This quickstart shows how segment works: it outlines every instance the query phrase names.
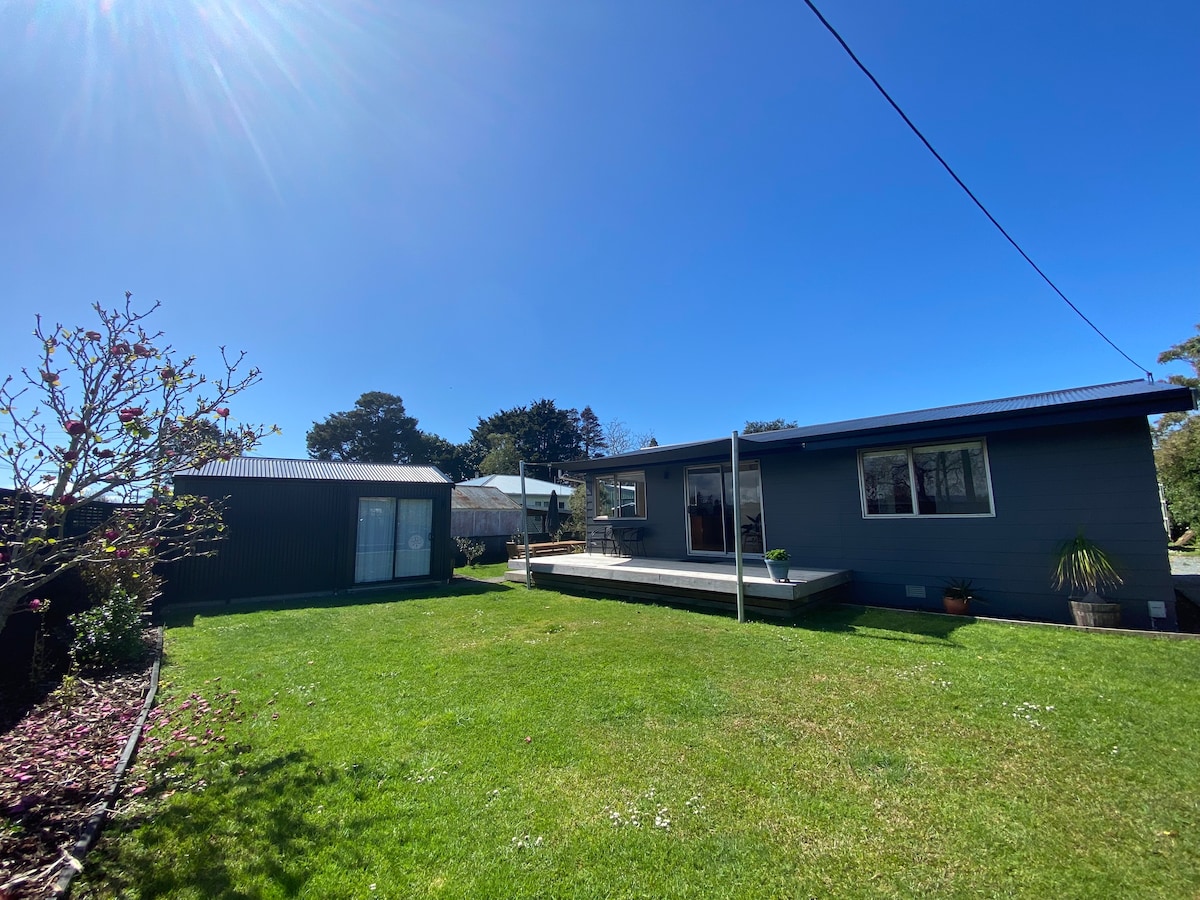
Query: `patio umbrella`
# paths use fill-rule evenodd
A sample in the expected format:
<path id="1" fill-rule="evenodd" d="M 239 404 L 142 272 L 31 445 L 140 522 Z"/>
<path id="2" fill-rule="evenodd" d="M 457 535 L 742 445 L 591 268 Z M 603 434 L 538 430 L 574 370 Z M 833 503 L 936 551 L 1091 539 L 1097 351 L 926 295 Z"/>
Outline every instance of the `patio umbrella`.
<path id="1" fill-rule="evenodd" d="M 547 530 L 552 536 L 560 529 L 560 518 L 557 492 L 553 489 L 550 495 L 547 516 Z"/>

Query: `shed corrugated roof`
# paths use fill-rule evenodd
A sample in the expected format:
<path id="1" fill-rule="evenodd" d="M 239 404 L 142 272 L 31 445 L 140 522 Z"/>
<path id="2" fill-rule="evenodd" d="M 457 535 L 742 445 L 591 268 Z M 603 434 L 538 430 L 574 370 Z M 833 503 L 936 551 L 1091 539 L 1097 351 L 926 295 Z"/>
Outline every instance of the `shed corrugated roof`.
<path id="1" fill-rule="evenodd" d="M 1169 383 L 1137 380 L 1083 387 L 841 421 L 741 436 L 743 447 L 769 449 L 842 438 L 866 440 L 868 435 L 902 432 L 906 429 L 949 430 L 961 424 L 964 429 L 991 423 L 1027 421 L 1032 424 L 1054 416 L 1079 419 L 1118 418 L 1192 409 L 1195 405 L 1190 389 Z M 728 454 L 729 438 L 645 449 L 618 456 L 564 463 L 562 468 L 577 472 L 612 469 L 658 462 L 670 462 Z"/>
<path id="2" fill-rule="evenodd" d="M 501 491 L 495 487 L 464 485 L 457 485 L 452 491 L 452 509 L 459 510 L 520 510 L 521 506 Z"/>
<path id="3" fill-rule="evenodd" d="M 246 456 L 241 456 L 225 461 L 210 461 L 200 468 L 180 471 L 177 475 L 211 477 L 316 480 L 421 483 L 452 483 L 450 479 L 434 466 L 350 462 L 303 459 L 286 459 Z"/>

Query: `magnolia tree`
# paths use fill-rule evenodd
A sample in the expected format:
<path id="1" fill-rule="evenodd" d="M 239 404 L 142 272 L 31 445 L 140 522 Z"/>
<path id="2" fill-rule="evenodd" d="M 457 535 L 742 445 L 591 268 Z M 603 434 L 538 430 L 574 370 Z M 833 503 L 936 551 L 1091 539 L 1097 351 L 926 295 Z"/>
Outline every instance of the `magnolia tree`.
<path id="1" fill-rule="evenodd" d="M 182 357 L 144 323 L 160 304 L 139 313 L 126 292 L 124 308 L 109 310 L 93 305 L 98 318 L 95 328 L 47 326 L 38 315 L 34 335 L 40 345 L 40 364 L 0 383 L 0 453 L 13 489 L 0 500 L 0 630 L 21 601 L 63 571 L 80 565 L 117 559 L 166 560 L 213 552 L 222 527 L 220 505 L 202 498 L 172 495 L 170 482 L 173 472 L 238 455 L 256 446 L 269 429 L 260 425 L 231 425 L 229 401 L 261 380 L 257 367 L 242 371 L 245 353 L 230 356 L 221 348 L 222 373 L 214 379 L 194 371 L 195 356 Z M 90 532 L 68 527 L 68 513 L 102 500 L 120 505 Z"/>

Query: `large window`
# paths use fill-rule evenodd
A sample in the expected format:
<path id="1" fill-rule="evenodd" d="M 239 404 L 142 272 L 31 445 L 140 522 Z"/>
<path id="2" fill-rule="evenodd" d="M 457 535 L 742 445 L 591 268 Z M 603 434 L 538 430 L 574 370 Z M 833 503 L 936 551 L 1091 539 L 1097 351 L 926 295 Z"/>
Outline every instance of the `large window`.
<path id="1" fill-rule="evenodd" d="M 895 448 L 861 452 L 860 457 L 860 482 L 864 516 L 976 516 L 993 514 L 986 444 L 981 440 L 959 443 Z"/>
<path id="2" fill-rule="evenodd" d="M 646 491 L 645 472 L 619 472 L 615 475 L 598 476 L 595 481 L 596 518 L 646 518 Z"/>

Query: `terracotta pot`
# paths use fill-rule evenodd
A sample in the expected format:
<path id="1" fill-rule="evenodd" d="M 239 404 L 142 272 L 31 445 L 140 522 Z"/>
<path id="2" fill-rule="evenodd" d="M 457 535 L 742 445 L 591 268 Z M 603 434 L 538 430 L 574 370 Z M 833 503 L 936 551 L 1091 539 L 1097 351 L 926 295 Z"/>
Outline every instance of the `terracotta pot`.
<path id="1" fill-rule="evenodd" d="M 968 614 L 969 608 L 969 598 L 962 598 L 949 595 L 944 595 L 943 600 L 944 607 L 946 612 L 953 615 L 964 615 Z"/>

